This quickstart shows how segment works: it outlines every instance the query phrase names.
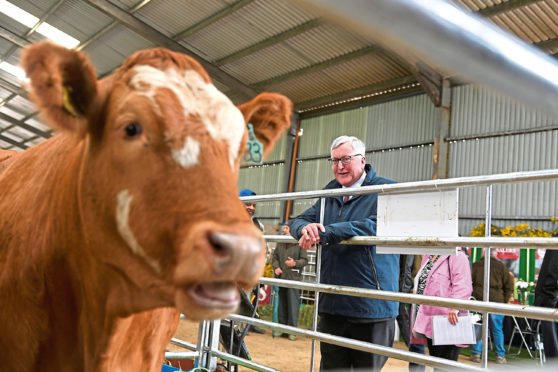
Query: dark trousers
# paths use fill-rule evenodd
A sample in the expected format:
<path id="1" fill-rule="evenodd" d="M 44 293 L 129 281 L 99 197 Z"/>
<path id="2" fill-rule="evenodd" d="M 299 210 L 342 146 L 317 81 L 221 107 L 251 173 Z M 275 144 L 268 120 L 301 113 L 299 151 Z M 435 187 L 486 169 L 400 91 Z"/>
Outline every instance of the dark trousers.
<path id="1" fill-rule="evenodd" d="M 419 344 L 410 344 L 409 347 L 409 351 L 419 353 L 424 355 L 425 353 L 425 345 Z M 412 372 L 424 372 L 425 370 L 425 365 L 421 364 L 417 364 L 412 362 L 409 362 L 409 371 Z"/>
<path id="2" fill-rule="evenodd" d="M 450 360 L 457 361 L 460 353 L 461 348 L 457 346 L 453 345 L 440 345 L 434 346 L 432 343 L 432 339 L 427 338 L 429 353 L 429 355 Z M 440 369 L 434 368 L 435 372 Z"/>
<path id="3" fill-rule="evenodd" d="M 541 321 L 540 330 L 541 331 L 544 348 L 545 357 L 549 359 L 558 357 L 558 323 L 549 321 Z"/>
<path id="4" fill-rule="evenodd" d="M 328 315 L 324 314 L 320 316 L 319 331 L 321 332 L 385 346 L 392 347 L 395 330 L 395 321 L 393 318 L 380 321 L 361 323 L 352 323 L 345 317 Z M 320 342 L 321 360 L 320 367 L 320 371 L 330 371 L 334 370 L 343 371 L 359 370 L 366 371 L 378 371 L 383 367 L 387 360 L 386 356 L 379 355 L 330 344 L 324 342 Z"/>
<path id="5" fill-rule="evenodd" d="M 400 334 L 404 341 L 407 347 L 409 346 L 410 340 L 410 336 L 409 313 L 409 308 L 406 303 L 400 302 L 399 305 L 399 313 L 396 318 L 397 322 L 400 332 Z"/>
<path id="6" fill-rule="evenodd" d="M 300 308 L 300 292 L 298 289 L 288 288 L 279 288 L 278 320 L 280 324 L 284 324 L 295 327 L 298 325 L 298 320 Z"/>

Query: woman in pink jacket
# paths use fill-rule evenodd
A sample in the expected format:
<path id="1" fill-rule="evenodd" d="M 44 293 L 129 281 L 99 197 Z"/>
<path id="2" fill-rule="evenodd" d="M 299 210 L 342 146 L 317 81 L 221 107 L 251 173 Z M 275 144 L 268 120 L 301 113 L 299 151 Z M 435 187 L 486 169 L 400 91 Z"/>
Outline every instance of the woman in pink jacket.
<path id="1" fill-rule="evenodd" d="M 427 255 L 423 257 L 421 268 L 415 278 L 414 292 L 418 294 L 459 299 L 469 299 L 472 293 L 472 283 L 470 266 L 468 257 L 463 251 L 459 250 L 457 255 Z M 412 308 L 411 331 L 411 344 L 428 344 L 429 355 L 457 361 L 460 351 L 460 347 L 456 345 L 432 345 L 433 334 L 432 329 L 432 316 L 446 315 L 451 324 L 457 324 L 460 310 L 434 306 L 414 304 Z"/>

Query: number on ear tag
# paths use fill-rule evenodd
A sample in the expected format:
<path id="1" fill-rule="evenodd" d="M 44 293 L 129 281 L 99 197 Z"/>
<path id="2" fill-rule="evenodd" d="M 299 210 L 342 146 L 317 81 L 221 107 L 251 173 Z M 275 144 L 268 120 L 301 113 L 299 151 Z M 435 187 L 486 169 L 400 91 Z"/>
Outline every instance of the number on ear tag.
<path id="1" fill-rule="evenodd" d="M 244 154 L 243 162 L 247 164 L 262 164 L 263 160 L 263 152 L 264 148 L 263 144 L 259 141 L 255 135 L 253 125 L 250 123 L 247 124 L 248 130 L 248 140 L 246 150 Z"/>

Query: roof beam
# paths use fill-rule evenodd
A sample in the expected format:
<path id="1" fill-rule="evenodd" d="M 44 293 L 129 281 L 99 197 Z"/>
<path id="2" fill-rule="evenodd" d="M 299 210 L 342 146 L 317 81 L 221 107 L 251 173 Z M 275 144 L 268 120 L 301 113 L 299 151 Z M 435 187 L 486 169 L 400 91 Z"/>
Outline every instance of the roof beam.
<path id="1" fill-rule="evenodd" d="M 553 38 L 555 39 L 550 39 L 543 41 L 535 43 L 533 45 L 541 49 L 546 50 L 552 48 L 558 47 L 558 38 Z"/>
<path id="2" fill-rule="evenodd" d="M 26 99 L 28 99 L 28 95 L 25 89 L 22 88 L 6 80 L 0 76 L 0 87 L 1 87 L 5 89 L 14 94 L 16 94 L 25 98 Z"/>
<path id="3" fill-rule="evenodd" d="M 10 138 L 5 136 L 0 133 L 0 140 L 1 140 L 14 146 L 18 147 L 22 149 L 27 149 L 28 147 L 27 145 L 17 142 Z"/>
<path id="4" fill-rule="evenodd" d="M 137 18 L 106 0 L 84 0 L 89 4 L 118 21 L 135 32 L 149 40 L 153 43 L 160 46 L 192 56 L 200 63 L 213 78 L 219 81 L 223 84 L 237 91 L 249 98 L 251 98 L 259 93 L 252 88 L 226 73 L 200 56 L 183 46 Z"/>
<path id="5" fill-rule="evenodd" d="M 27 41 L 27 40 L 4 28 L 4 27 L 0 26 L 0 38 L 2 38 L 22 48 L 26 47 L 31 43 Z"/>
<path id="6" fill-rule="evenodd" d="M 508 1 L 489 7 L 479 10 L 478 13 L 483 16 L 488 17 L 494 16 L 502 13 L 533 4 L 542 1 L 540 0 L 508 0 Z"/>
<path id="7" fill-rule="evenodd" d="M 172 37 L 173 40 L 181 40 L 194 33 L 225 17 L 239 9 L 253 2 L 255 0 L 241 0 L 232 4 L 218 12 L 203 20 L 181 32 L 177 34 Z"/>
<path id="8" fill-rule="evenodd" d="M 443 77 L 439 73 L 422 62 L 418 62 L 415 68 L 416 68 L 415 75 L 418 81 L 423 88 L 425 92 L 431 100 L 435 107 L 440 107 L 441 103 L 442 89 Z"/>
<path id="9" fill-rule="evenodd" d="M 229 63 L 268 47 L 303 33 L 322 24 L 321 20 L 316 18 L 294 27 L 288 30 L 248 47 L 215 61 L 216 66 L 220 66 Z"/>
<path id="10" fill-rule="evenodd" d="M 410 75 L 377 83 L 338 93 L 302 102 L 295 105 L 295 110 L 306 109 L 316 106 L 321 106 L 340 101 L 358 99 L 359 96 L 373 95 L 375 92 L 379 92 L 387 90 L 391 88 L 418 83 L 414 75 Z M 419 88 L 420 85 L 416 84 Z"/>
<path id="11" fill-rule="evenodd" d="M 52 133 L 47 132 L 43 131 L 23 122 L 12 117 L 4 113 L 0 112 L 0 119 L 4 120 L 10 123 L 15 126 L 19 127 L 28 131 L 34 134 L 47 139 L 51 137 L 52 137 Z"/>

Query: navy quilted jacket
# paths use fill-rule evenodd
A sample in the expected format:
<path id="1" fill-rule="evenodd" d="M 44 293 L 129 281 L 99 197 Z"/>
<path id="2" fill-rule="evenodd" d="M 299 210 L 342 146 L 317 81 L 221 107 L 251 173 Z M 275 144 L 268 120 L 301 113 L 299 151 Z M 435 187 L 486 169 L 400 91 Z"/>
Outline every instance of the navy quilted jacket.
<path id="1" fill-rule="evenodd" d="M 379 289 L 397 292 L 399 281 L 399 254 L 376 254 L 376 247 L 369 245 L 340 245 L 339 242 L 355 236 L 376 236 L 377 193 L 364 195 L 356 195 L 343 205 L 342 196 L 325 198 L 324 224 L 327 233 L 320 233 L 322 249 L 321 283 L 373 289 Z M 341 295 L 320 293 L 319 312 L 356 318 L 388 318 L 398 316 L 398 302 L 375 299 L 370 299 Z M 301 229 L 309 223 L 319 222 L 321 202 L 320 198 L 314 205 L 292 221 L 291 234 L 297 239 L 301 238 Z M 396 183 L 395 181 L 377 176 L 373 168 L 367 163 L 365 169 L 367 174 L 362 186 Z M 334 179 L 324 189 L 333 189 L 343 187 Z"/>

